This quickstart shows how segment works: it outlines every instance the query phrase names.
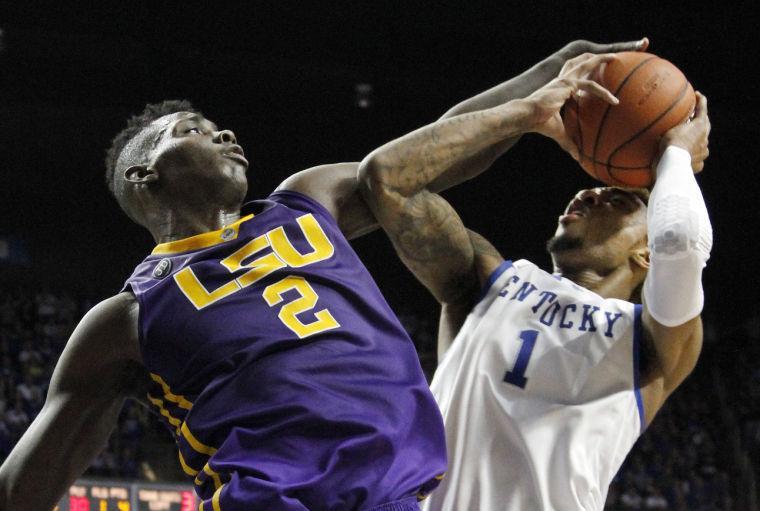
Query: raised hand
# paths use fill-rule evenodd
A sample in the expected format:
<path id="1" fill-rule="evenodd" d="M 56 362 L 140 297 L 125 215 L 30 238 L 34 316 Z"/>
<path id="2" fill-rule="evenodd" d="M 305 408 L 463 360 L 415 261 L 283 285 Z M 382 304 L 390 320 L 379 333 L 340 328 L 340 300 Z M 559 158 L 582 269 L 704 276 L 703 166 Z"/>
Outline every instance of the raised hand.
<path id="1" fill-rule="evenodd" d="M 599 75 L 603 65 L 617 57 L 613 53 L 597 54 L 585 53 L 566 62 L 556 78 L 529 96 L 526 100 L 532 108 L 533 118 L 533 126 L 532 131 L 542 134 L 554 140 L 575 159 L 579 157 L 578 148 L 565 131 L 559 111 L 571 96 L 579 96 L 583 94 L 592 94 L 613 105 L 618 104 L 618 100 L 612 93 L 597 82 L 594 78 Z"/>
<path id="2" fill-rule="evenodd" d="M 630 41 L 610 43 L 597 43 L 585 40 L 576 40 L 566 45 L 561 51 L 569 59 L 587 53 L 601 54 L 604 53 L 615 53 L 625 51 L 646 51 L 649 45 L 649 39 L 645 37 L 635 41 Z"/>
<path id="3" fill-rule="evenodd" d="M 683 122 L 667 131 L 662 137 L 660 144 L 661 152 L 671 145 L 683 148 L 691 154 L 692 168 L 695 174 L 701 172 L 704 167 L 704 161 L 709 155 L 709 137 L 711 126 L 708 114 L 706 97 L 697 91 L 697 104 L 695 108 L 694 115 Z"/>

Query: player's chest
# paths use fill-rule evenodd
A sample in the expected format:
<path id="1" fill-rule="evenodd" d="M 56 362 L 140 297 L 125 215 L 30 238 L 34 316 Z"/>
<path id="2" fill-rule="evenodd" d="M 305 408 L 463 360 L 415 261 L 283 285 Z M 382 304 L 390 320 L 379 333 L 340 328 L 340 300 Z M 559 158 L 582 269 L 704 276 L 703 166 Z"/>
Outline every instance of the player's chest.
<path id="1" fill-rule="evenodd" d="M 589 376 L 608 360 L 616 358 L 616 346 L 631 335 L 631 317 L 618 301 L 603 300 L 596 295 L 579 290 L 543 279 L 520 278 L 516 275 L 502 288 L 482 315 L 472 334 L 474 342 L 469 343 L 471 362 L 480 374 L 491 380 L 490 385 L 508 392 L 531 393 L 570 403 Z"/>

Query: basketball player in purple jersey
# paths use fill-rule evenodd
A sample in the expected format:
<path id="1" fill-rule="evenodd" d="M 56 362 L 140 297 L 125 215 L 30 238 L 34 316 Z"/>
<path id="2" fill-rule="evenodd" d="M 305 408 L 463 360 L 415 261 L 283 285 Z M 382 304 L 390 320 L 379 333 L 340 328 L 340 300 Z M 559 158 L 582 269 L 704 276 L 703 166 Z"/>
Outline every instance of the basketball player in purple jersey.
<path id="1" fill-rule="evenodd" d="M 149 106 L 116 137 L 107 159 L 107 182 L 125 214 L 150 231 L 158 245 L 135 270 L 121 292 L 91 309 L 74 332 L 55 370 L 44 408 L 0 469 L 0 509 L 18 511 L 50 509 L 106 442 L 126 397 L 147 400 L 175 435 L 181 467 L 194 482 L 204 511 L 283 510 L 410 510 L 437 485 L 447 466 L 441 417 L 424 379 L 411 342 L 346 240 L 374 229 L 374 218 L 358 192 L 357 163 L 326 165 L 302 171 L 285 180 L 268 198 L 242 205 L 247 189 L 247 160 L 232 131 L 220 129 L 183 101 Z M 447 117 L 490 107 L 527 95 L 554 78 L 566 60 L 581 53 L 629 50 L 645 45 L 644 40 L 605 46 L 578 40 L 521 75 L 456 106 Z M 463 167 L 477 174 L 515 142 L 507 140 L 462 161 Z M 442 175 L 432 186 L 439 190 L 466 179 L 462 170 Z"/>

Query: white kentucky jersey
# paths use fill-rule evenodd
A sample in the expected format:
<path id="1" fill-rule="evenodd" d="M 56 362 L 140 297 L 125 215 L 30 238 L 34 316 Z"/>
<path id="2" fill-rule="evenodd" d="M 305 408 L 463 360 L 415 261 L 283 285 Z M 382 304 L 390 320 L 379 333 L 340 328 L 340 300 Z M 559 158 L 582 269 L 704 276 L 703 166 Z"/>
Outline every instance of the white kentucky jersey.
<path id="1" fill-rule="evenodd" d="M 450 467 L 442 483 L 425 502 L 423 510 L 469 511 L 602 510 L 611 480 L 643 429 L 644 419 L 638 377 L 638 357 L 641 334 L 641 306 L 617 299 L 606 299 L 562 277 L 549 274 L 526 260 L 504 263 L 493 273 L 479 303 L 475 306 L 437 370 L 431 386 L 444 418 Z"/>

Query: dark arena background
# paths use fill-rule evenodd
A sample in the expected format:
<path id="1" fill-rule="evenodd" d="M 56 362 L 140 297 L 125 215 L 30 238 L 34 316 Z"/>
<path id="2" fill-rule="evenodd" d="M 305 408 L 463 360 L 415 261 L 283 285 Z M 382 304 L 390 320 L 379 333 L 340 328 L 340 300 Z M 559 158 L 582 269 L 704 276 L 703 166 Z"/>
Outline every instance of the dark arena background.
<path id="1" fill-rule="evenodd" d="M 377 146 L 436 119 L 451 106 L 518 73 L 576 38 L 607 42 L 650 37 L 650 51 L 674 62 L 708 99 L 712 128 L 709 159 L 699 179 L 712 219 L 715 243 L 705 274 L 705 345 L 697 369 L 673 396 L 637 444 L 612 484 L 605 509 L 756 510 L 760 473 L 760 299 L 757 256 L 760 249 L 757 177 L 760 96 L 756 80 L 758 16 L 739 3 L 571 2 L 285 2 L 181 2 L 3 3 L 0 7 L 0 371 L 0 462 L 42 407 L 51 371 L 74 325 L 93 304 L 115 293 L 154 244 L 148 232 L 129 221 L 105 188 L 103 153 L 130 114 L 140 112 L 146 102 L 185 97 L 221 127 L 232 129 L 249 157 L 250 198 L 263 197 L 292 172 L 318 164 L 359 160 Z M 527 258 L 548 269 L 544 241 L 553 233 L 557 216 L 575 191 L 595 183 L 551 141 L 530 134 L 481 177 L 446 193 L 468 225 L 488 237 L 509 259 Z M 192 510 L 198 506 L 181 473 L 169 434 L 141 407 L 128 403 L 108 446 L 61 504 L 63 510 Z M 376 232 L 352 243 L 416 343 L 424 369 L 433 374 L 437 305 L 399 263 L 384 234 Z"/>

